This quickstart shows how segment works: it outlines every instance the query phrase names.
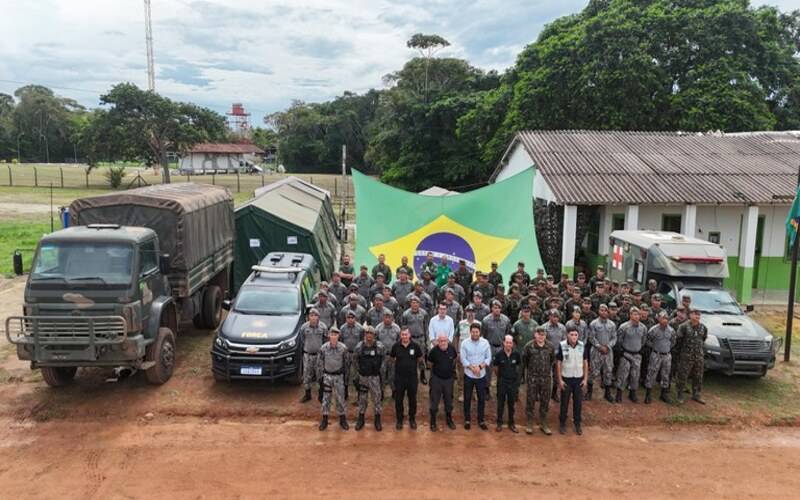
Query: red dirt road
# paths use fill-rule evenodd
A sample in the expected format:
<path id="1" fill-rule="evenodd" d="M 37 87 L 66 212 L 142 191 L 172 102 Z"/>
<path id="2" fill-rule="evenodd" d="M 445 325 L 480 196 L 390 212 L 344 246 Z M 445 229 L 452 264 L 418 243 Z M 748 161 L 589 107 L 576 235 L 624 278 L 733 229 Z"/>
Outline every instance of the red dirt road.
<path id="1" fill-rule="evenodd" d="M 434 498 L 471 497 L 494 498 L 546 496 L 593 497 L 706 497 L 797 498 L 800 479 L 791 466 L 800 462 L 800 429 L 789 428 L 747 432 L 715 429 L 611 428 L 587 428 L 584 436 L 530 436 L 479 430 L 431 433 L 427 429 L 374 432 L 370 426 L 360 432 L 339 430 L 336 426 L 321 434 L 310 420 L 218 420 L 156 417 L 153 421 L 101 419 L 95 421 L 38 423 L 0 420 L 0 493 L 5 498 L 286 498 L 326 496 L 336 498 Z"/>

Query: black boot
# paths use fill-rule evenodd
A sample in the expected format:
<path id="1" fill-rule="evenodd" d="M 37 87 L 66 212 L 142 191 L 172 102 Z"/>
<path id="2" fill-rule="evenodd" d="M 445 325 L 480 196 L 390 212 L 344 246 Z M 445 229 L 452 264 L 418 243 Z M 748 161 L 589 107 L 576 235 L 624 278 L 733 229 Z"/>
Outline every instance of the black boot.
<path id="1" fill-rule="evenodd" d="M 615 401 L 614 400 L 611 394 L 611 387 L 607 385 L 604 389 L 604 397 L 609 403 L 613 403 Z"/>
<path id="2" fill-rule="evenodd" d="M 413 416 L 409 416 L 409 425 L 410 429 L 415 430 L 416 430 L 417 426 L 415 418 L 415 416 L 411 415 Z"/>
<path id="3" fill-rule="evenodd" d="M 357 418 L 357 421 L 355 427 L 355 431 L 359 431 L 364 427 L 365 423 L 365 418 L 364 414 L 359 414 Z"/>
<path id="4" fill-rule="evenodd" d="M 452 413 L 447 413 L 446 416 L 446 423 L 449 429 L 454 430 L 456 429 L 456 426 L 452 417 Z"/>
<path id="5" fill-rule="evenodd" d="M 437 432 L 438 428 L 437 430 L 436 413 L 431 411 L 430 416 L 430 430 L 433 432 Z"/>
<path id="6" fill-rule="evenodd" d="M 320 431 L 324 431 L 328 426 L 328 417 L 327 415 L 323 415 L 321 421 L 319 425 L 319 429 Z"/>
<path id="7" fill-rule="evenodd" d="M 427 385 L 427 381 L 426 374 L 424 370 L 420 370 L 420 383 L 424 384 L 422 385 Z"/>
<path id="8" fill-rule="evenodd" d="M 340 426 L 343 430 L 347 430 L 349 429 L 349 425 L 348 423 L 345 415 L 340 415 L 339 418 L 339 422 Z"/>
<path id="9" fill-rule="evenodd" d="M 672 404 L 672 399 L 671 397 L 669 388 L 662 388 L 660 394 L 660 400 L 667 404 Z"/>
<path id="10" fill-rule="evenodd" d="M 375 430 L 378 431 L 382 431 L 381 415 L 375 415 L 374 424 Z"/>
<path id="11" fill-rule="evenodd" d="M 634 403 L 638 403 L 637 391 L 632 389 L 629 392 L 629 397 L 630 401 Z"/>
<path id="12" fill-rule="evenodd" d="M 588 384 L 587 386 L 587 390 L 585 398 L 584 397 L 585 401 L 590 401 L 592 400 L 593 384 Z"/>
<path id="13" fill-rule="evenodd" d="M 310 389 L 306 389 L 303 396 L 301 397 L 300 402 L 301 403 L 305 403 L 311 400 L 311 391 Z"/>
<path id="14" fill-rule="evenodd" d="M 616 392 L 615 402 L 618 403 L 622 403 L 622 389 L 618 388 Z"/>
<path id="15" fill-rule="evenodd" d="M 345 385 L 344 392 L 344 402 L 346 403 L 348 400 L 348 393 L 349 395 L 348 389 L 348 385 Z"/>
<path id="16" fill-rule="evenodd" d="M 647 404 L 651 404 L 652 400 L 652 394 L 651 396 L 652 390 L 651 388 L 646 388 L 646 393 L 644 403 Z"/>

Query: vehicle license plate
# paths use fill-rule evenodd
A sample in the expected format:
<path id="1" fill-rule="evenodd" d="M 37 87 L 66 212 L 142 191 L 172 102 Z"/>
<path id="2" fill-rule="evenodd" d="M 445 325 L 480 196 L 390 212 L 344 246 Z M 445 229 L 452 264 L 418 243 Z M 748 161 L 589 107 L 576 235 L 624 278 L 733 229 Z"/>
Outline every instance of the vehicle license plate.
<path id="1" fill-rule="evenodd" d="M 240 368 L 240 374 L 243 375 L 255 375 L 259 376 L 262 375 L 262 367 L 254 366 L 244 366 Z"/>

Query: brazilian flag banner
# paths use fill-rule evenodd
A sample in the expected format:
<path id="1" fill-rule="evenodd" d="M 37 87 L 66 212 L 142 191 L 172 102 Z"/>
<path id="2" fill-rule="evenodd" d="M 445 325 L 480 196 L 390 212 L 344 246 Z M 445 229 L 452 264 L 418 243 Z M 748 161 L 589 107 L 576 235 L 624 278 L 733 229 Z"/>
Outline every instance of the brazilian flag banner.
<path id="1" fill-rule="evenodd" d="M 520 261 L 525 262 L 527 271 L 532 274 L 542 265 L 534 230 L 532 201 L 534 169 L 529 168 L 509 178 L 478 190 L 451 196 L 431 196 L 415 194 L 391 187 L 353 169 L 356 210 L 356 244 L 355 265 L 365 264 L 371 269 L 380 254 L 385 254 L 387 265 L 394 271 L 401 263 L 401 257 L 407 256 L 413 264 L 416 276 L 421 276 L 421 268 L 428 252 L 432 253 L 437 266 L 444 257 L 454 272 L 458 267 L 458 259 L 464 259 L 468 270 L 489 272 L 491 263 L 496 261 L 506 283 Z"/>

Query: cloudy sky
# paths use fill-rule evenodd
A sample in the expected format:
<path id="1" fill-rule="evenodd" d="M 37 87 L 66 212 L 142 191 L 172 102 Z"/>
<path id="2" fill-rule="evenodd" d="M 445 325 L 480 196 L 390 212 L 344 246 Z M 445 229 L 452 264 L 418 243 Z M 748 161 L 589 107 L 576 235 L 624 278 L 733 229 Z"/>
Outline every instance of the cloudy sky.
<path id="1" fill-rule="evenodd" d="M 482 68 L 502 70 L 513 64 L 516 54 L 536 37 L 543 25 L 562 15 L 577 12 L 585 6 L 586 0 L 290 0 L 152 0 L 157 91 L 177 100 L 188 100 L 224 112 L 234 100 L 242 102 L 253 114 L 253 122 L 258 125 L 264 114 L 285 108 L 292 100 L 323 101 L 348 90 L 361 91 L 382 85 L 381 76 L 402 66 L 414 54 L 404 44 L 416 32 L 441 34 L 453 44 L 443 54 L 461 57 Z M 118 81 L 130 81 L 146 88 L 143 0 L 0 0 L 0 92 L 10 93 L 24 82 L 46 85 L 89 106 L 98 105 L 98 95 Z M 766 0 L 786 10 L 797 7 L 796 0 Z"/>

